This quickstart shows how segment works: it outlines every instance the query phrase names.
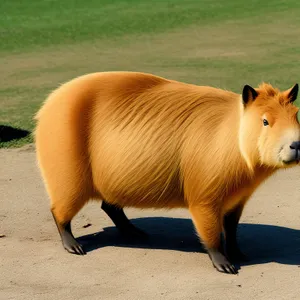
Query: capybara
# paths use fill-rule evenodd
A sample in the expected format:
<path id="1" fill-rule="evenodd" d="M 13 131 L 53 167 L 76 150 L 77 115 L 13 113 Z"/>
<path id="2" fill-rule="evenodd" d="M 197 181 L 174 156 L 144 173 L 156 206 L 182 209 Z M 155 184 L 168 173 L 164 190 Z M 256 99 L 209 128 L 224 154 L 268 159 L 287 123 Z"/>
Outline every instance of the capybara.
<path id="1" fill-rule="evenodd" d="M 124 207 L 149 208 L 188 208 L 197 233 L 215 268 L 221 272 L 236 274 L 238 269 L 232 263 L 245 257 L 239 249 L 236 236 L 237 226 L 246 202 L 258 186 L 278 169 L 296 166 L 300 158 L 300 130 L 298 110 L 294 103 L 298 93 L 298 84 L 283 92 L 267 83 L 262 83 L 257 89 L 245 84 L 240 94 L 212 87 L 184 83 L 141 72 L 99 72 L 81 76 L 63 84 L 50 94 L 43 106 L 36 115 L 37 124 L 35 136 L 38 163 L 51 201 L 51 210 L 65 249 L 71 253 L 86 254 L 83 248 L 75 239 L 71 230 L 71 220 L 90 199 L 102 200 L 102 208 L 123 233 L 142 234 L 127 218 L 123 211 Z M 223 231 L 225 239 L 225 247 L 221 246 L 221 235 Z"/>

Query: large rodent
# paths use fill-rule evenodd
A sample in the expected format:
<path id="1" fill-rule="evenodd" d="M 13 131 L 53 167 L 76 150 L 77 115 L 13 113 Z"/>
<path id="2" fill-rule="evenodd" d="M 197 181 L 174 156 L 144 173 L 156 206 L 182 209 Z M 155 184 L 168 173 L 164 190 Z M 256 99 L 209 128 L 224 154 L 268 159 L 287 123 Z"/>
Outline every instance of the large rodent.
<path id="1" fill-rule="evenodd" d="M 140 230 L 132 225 L 123 212 L 123 207 L 152 208 L 188 208 L 197 232 L 218 272 L 237 273 L 232 261 L 244 258 L 237 245 L 236 229 L 245 204 L 257 187 L 278 169 L 296 166 L 300 158 L 300 127 L 298 117 L 298 109 L 293 103 L 298 95 L 298 84 L 283 92 L 265 83 L 256 88 L 245 85 L 240 94 L 207 86 L 199 86 L 180 82 L 145 73 L 133 72 L 99 72 L 78 77 L 62 85 L 50 94 L 36 116 L 37 124 L 35 135 L 38 162 L 51 202 L 51 209 L 66 251 L 84 255 L 84 248 L 75 240 L 71 230 L 71 220 L 90 199 L 102 200 L 102 207 L 119 229 L 125 233 L 142 234 Z M 223 231 L 226 239 L 225 249 L 221 248 L 220 235 Z"/>

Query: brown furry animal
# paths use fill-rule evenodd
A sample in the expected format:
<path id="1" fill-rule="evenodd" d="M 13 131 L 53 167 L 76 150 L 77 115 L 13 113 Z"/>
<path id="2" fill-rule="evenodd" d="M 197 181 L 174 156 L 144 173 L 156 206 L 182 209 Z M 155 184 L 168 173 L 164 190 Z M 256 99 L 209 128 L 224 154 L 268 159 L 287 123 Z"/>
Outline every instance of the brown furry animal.
<path id="1" fill-rule="evenodd" d="M 246 84 L 241 95 L 212 87 L 187 84 L 144 73 L 130 72 L 105 72 L 85 75 L 64 84 L 52 93 L 36 116 L 37 124 L 35 135 L 38 161 L 51 201 L 51 209 L 66 251 L 84 255 L 84 249 L 75 240 L 70 227 L 71 220 L 90 199 L 102 199 L 102 208 L 122 232 L 142 233 L 130 223 L 123 211 L 123 207 L 152 208 L 188 208 L 197 232 L 206 248 L 214 266 L 221 272 L 238 273 L 229 260 L 244 258 L 237 245 L 236 229 L 245 204 L 258 185 L 277 170 L 298 164 L 300 152 L 300 129 L 297 106 L 292 105 L 298 94 L 298 84 L 286 91 L 282 92 L 268 84 L 263 84 L 255 89 Z M 224 231 L 226 239 L 225 253 L 221 247 L 220 233 Z"/>

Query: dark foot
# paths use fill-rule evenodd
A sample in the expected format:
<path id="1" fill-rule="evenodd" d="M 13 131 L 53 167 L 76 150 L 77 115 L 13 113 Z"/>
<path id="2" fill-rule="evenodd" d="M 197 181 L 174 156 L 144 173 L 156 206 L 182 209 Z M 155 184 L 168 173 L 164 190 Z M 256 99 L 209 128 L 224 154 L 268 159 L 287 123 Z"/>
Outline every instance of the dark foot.
<path id="1" fill-rule="evenodd" d="M 122 235 L 126 236 L 127 237 L 140 239 L 144 239 L 148 238 L 148 234 L 140 229 L 136 227 L 133 224 L 129 223 L 131 224 L 120 228 L 119 229 Z"/>
<path id="2" fill-rule="evenodd" d="M 229 260 L 236 262 L 248 262 L 249 260 L 249 258 L 242 252 L 241 251 L 238 247 L 233 247 L 235 248 L 228 248 L 226 251 L 226 256 L 227 256 Z"/>
<path id="3" fill-rule="evenodd" d="M 238 274 L 238 272 L 236 269 L 227 259 L 220 251 L 213 249 L 209 250 L 208 249 L 208 253 L 210 258 L 212 262 L 214 267 L 220 272 L 230 274 Z"/>
<path id="4" fill-rule="evenodd" d="M 86 253 L 83 249 L 82 245 L 79 244 L 72 235 L 70 235 L 67 231 L 63 232 L 61 237 L 64 248 L 70 253 L 80 255 L 85 255 Z"/>
<path id="5" fill-rule="evenodd" d="M 55 216 L 53 212 L 52 211 L 52 215 L 61 237 L 62 243 L 64 248 L 70 253 L 81 255 L 87 254 L 86 253 L 83 249 L 82 245 L 79 244 L 75 239 L 72 233 L 71 228 L 71 223 L 70 221 L 64 224 L 62 224 L 58 223 Z"/>
<path id="6" fill-rule="evenodd" d="M 120 208 L 114 205 L 110 204 L 105 201 L 102 201 L 102 205 L 101 207 L 111 219 L 116 226 L 123 235 L 132 237 L 137 238 L 146 238 L 148 235 L 143 231 L 136 227 L 129 221 L 122 208 Z"/>

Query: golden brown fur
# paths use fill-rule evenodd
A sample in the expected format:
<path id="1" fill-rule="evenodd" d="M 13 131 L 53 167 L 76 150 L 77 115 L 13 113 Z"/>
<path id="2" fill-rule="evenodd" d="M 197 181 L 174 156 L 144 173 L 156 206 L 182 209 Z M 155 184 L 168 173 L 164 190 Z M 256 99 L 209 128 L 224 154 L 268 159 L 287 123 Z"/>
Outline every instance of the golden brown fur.
<path id="1" fill-rule="evenodd" d="M 89 74 L 75 79 L 63 85 L 51 94 L 37 115 L 36 144 L 39 164 L 51 201 L 51 207 L 59 223 L 63 224 L 71 220 L 89 199 L 104 199 L 109 203 L 122 207 L 155 208 L 166 208 L 185 207 L 189 209 L 198 233 L 208 248 L 219 248 L 219 235 L 222 230 L 224 215 L 238 205 L 244 205 L 259 184 L 279 168 L 290 166 L 277 159 L 277 151 L 286 151 L 282 148 L 281 141 L 299 140 L 299 124 L 296 118 L 297 108 L 288 102 L 288 91 L 282 92 L 267 84 L 262 84 L 257 90 L 259 96 L 245 107 L 240 94 L 211 87 L 188 84 L 166 79 L 149 74 L 128 72 L 109 72 Z M 262 122 L 263 115 L 268 117 L 270 128 L 263 128 Z"/>

